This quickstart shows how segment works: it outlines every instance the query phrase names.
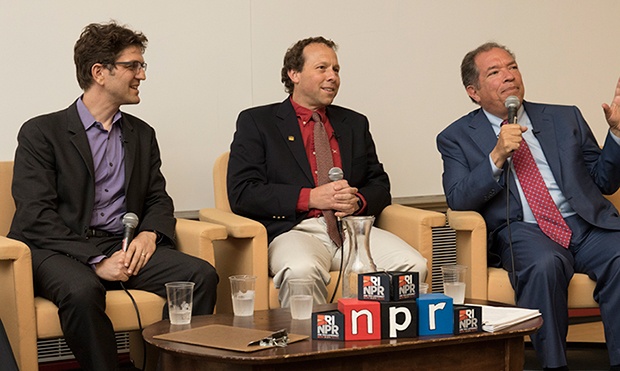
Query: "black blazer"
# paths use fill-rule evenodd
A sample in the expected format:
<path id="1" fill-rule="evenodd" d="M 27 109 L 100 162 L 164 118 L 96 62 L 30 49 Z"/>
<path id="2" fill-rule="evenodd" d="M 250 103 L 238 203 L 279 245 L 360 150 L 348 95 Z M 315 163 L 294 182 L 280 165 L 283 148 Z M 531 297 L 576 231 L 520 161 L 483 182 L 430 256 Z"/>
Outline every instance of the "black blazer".
<path id="1" fill-rule="evenodd" d="M 8 237 L 23 241 L 31 248 L 34 268 L 48 256 L 55 253 L 66 254 L 86 264 L 89 259 L 102 253 L 85 236 L 90 223 L 94 202 L 94 167 L 87 137 L 75 103 L 61 111 L 33 118 L 23 125 L 18 135 L 18 145 L 15 156 L 12 192 L 16 205 L 16 211 Z M 137 231 L 156 230 L 173 241 L 176 221 L 173 216 L 174 207 L 171 199 L 165 190 L 165 180 L 160 171 L 160 153 L 153 128 L 141 120 L 131 115 L 122 113 L 122 131 L 125 153 L 125 190 L 127 211 L 136 213 L 140 220 Z"/>
<path id="2" fill-rule="evenodd" d="M 314 188 L 315 184 L 305 150 L 297 118 L 289 98 L 282 102 L 246 110 L 239 113 L 228 165 L 227 186 L 230 204 L 233 212 L 261 222 L 267 227 L 269 241 L 292 228 L 306 217 L 307 213 L 296 213 L 296 205 L 301 188 Z M 342 159 L 344 176 L 351 186 L 357 187 L 366 200 L 368 215 L 378 215 L 391 201 L 389 178 L 377 156 L 374 142 L 369 130 L 369 123 L 366 117 L 351 110 L 337 106 L 329 105 L 326 111 L 338 139 Z"/>

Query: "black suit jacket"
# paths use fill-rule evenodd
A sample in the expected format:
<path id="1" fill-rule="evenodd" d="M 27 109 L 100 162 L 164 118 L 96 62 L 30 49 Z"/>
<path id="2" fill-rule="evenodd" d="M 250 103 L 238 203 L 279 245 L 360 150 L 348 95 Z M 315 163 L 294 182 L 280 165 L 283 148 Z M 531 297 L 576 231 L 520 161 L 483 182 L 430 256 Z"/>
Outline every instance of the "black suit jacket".
<path id="1" fill-rule="evenodd" d="M 259 221 L 267 227 L 269 241 L 292 228 L 306 217 L 307 213 L 296 213 L 296 205 L 301 188 L 315 188 L 315 183 L 306 154 L 296 114 L 290 100 L 286 98 L 284 102 L 249 109 L 241 112 L 238 118 L 236 130 L 232 144 L 228 167 L 227 186 L 231 209 L 236 213 Z M 367 202 L 366 215 L 378 215 L 391 201 L 389 179 L 377 157 L 375 145 L 369 130 L 369 123 L 366 117 L 349 109 L 331 105 L 325 110 L 338 139 L 342 160 L 344 176 L 351 186 L 357 187 Z"/>
<path id="2" fill-rule="evenodd" d="M 34 268 L 47 257 L 55 253 L 66 254 L 86 264 L 90 258 L 101 255 L 101 251 L 85 237 L 90 222 L 94 204 L 94 167 L 89 143 L 75 103 L 61 111 L 33 118 L 23 125 L 18 135 L 18 145 L 15 156 L 12 192 L 17 207 L 8 237 L 23 241 L 31 248 Z M 141 120 L 131 115 L 122 113 L 122 131 L 125 155 L 125 190 L 127 211 L 136 213 L 140 220 L 137 231 L 154 230 L 174 241 L 174 230 L 176 221 L 173 216 L 173 204 L 165 189 L 165 180 L 160 171 L 161 160 L 158 146 L 153 128 Z"/>

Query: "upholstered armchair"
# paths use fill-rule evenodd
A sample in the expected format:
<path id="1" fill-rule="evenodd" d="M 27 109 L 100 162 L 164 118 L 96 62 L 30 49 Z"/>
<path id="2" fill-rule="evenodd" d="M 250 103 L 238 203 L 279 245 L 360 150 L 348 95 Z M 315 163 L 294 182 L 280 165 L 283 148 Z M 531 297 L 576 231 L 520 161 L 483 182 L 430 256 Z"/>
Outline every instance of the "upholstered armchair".
<path id="1" fill-rule="evenodd" d="M 449 226 L 456 231 L 457 264 L 463 264 L 469 266 L 470 275 L 467 282 L 468 292 L 467 297 L 515 305 L 514 291 L 509 281 L 508 272 L 501 268 L 487 267 L 487 236 L 486 225 L 481 215 L 473 211 L 458 211 L 448 210 L 447 217 Z M 575 273 L 570 283 L 568 299 L 569 309 L 589 309 L 599 307 L 593 298 L 595 283 L 585 274 Z M 620 207 L 620 191 L 607 197 L 616 207 Z M 595 335 L 589 338 L 603 340 L 602 326 L 597 326 L 594 331 Z M 569 341 L 571 341 L 571 331 L 569 330 Z"/>
<path id="2" fill-rule="evenodd" d="M 267 236 L 265 228 L 261 223 L 232 213 L 228 200 L 226 184 L 226 178 L 229 155 L 227 151 L 216 159 L 213 170 L 213 175 L 215 199 L 215 208 L 202 209 L 199 214 L 200 220 L 225 225 L 229 236 L 226 241 L 218 241 L 218 245 L 227 244 L 227 251 L 234 252 L 246 262 L 252 262 L 251 265 L 237 265 L 237 274 L 251 274 L 257 276 L 256 286 L 255 309 L 279 308 L 278 292 L 273 283 L 273 279 L 268 275 Z M 397 235 L 419 251 L 428 261 L 429 273 L 426 280 L 431 291 L 431 269 L 433 260 L 432 247 L 432 228 L 445 226 L 445 215 L 438 212 L 430 211 L 399 205 L 390 205 L 376 218 L 375 226 L 387 230 Z M 328 287 L 329 297 L 333 294 L 338 275 L 337 271 L 331 273 L 332 279 Z M 236 264 L 234 259 L 228 259 L 226 264 Z M 342 296 L 338 292 L 336 298 Z"/>
<path id="3" fill-rule="evenodd" d="M 23 243 L 5 237 L 9 230 L 15 208 L 11 193 L 13 162 L 0 162 L 0 317 L 4 325 L 20 370 L 25 371 L 38 370 L 37 353 L 37 339 L 48 339 L 62 337 L 57 307 L 51 302 L 43 298 L 34 296 L 31 258 L 30 249 Z M 203 222 L 178 219 L 176 229 L 179 250 L 190 255 L 202 258 L 216 266 L 213 241 L 225 239 L 227 235 L 224 226 Z M 107 292 L 106 301 L 106 312 L 111 319 L 116 332 L 131 331 L 130 342 L 130 351 L 134 359 L 141 362 L 142 342 L 135 310 L 129 296 L 122 289 Z M 166 300 L 154 294 L 139 290 L 129 290 L 135 299 L 139 309 L 142 327 L 147 326 L 162 319 L 162 310 Z"/>

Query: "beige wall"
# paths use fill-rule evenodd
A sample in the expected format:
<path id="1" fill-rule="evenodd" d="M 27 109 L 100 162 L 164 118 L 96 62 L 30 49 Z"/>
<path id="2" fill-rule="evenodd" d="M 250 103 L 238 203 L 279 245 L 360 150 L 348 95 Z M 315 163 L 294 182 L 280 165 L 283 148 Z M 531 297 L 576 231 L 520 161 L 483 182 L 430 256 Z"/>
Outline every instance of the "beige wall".
<path id="1" fill-rule="evenodd" d="M 380 156 L 391 176 L 394 197 L 441 194 L 441 160 L 434 143 L 438 131 L 476 106 L 470 103 L 460 83 L 459 65 L 464 53 L 491 39 L 508 45 L 517 55 L 527 88 L 526 100 L 579 105 L 600 142 L 607 132 L 600 104 L 611 99 L 620 70 L 617 17 L 620 12 L 620 2 L 615 0 L 579 1 L 555 0 L 398 1 L 356 0 L 198 0 L 180 1 L 146 0 L 70 1 L 0 0 L 0 85 L 0 160 L 12 160 L 19 126 L 30 117 L 66 107 L 80 94 L 72 63 L 72 48 L 84 24 L 115 19 L 143 32 L 151 39 L 145 57 L 149 64 L 148 79 L 141 87 L 142 104 L 124 108 L 148 121 L 158 132 L 169 190 L 179 211 L 213 206 L 211 168 L 216 155 L 228 149 L 238 112 L 247 107 L 283 100 L 285 96 L 279 77 L 283 54 L 292 43 L 307 36 L 323 35 L 339 43 L 342 85 L 336 103 L 367 114 Z"/>

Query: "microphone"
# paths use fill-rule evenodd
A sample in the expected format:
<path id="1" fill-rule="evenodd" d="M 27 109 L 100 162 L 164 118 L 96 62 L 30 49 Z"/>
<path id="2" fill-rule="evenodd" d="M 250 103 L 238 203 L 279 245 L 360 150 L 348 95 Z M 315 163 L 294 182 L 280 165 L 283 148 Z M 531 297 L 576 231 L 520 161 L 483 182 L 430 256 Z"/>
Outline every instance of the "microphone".
<path id="1" fill-rule="evenodd" d="M 128 212 L 123 216 L 122 221 L 124 228 L 122 243 L 122 250 L 126 252 L 130 243 L 133 238 L 135 229 L 138 225 L 139 219 L 137 215 L 131 212 Z"/>
<path id="2" fill-rule="evenodd" d="M 344 175 L 342 169 L 338 167 L 332 167 L 328 172 L 328 177 L 332 182 L 337 181 L 343 179 Z M 340 217 L 337 217 L 337 227 L 340 234 L 342 235 L 342 221 Z"/>
<path id="3" fill-rule="evenodd" d="M 343 179 L 343 170 L 338 167 L 333 167 L 329 170 L 328 175 L 328 177 L 332 182 L 337 181 Z"/>
<path id="4" fill-rule="evenodd" d="M 513 95 L 510 96 L 505 99 L 505 106 L 508 110 L 508 123 L 513 124 L 517 123 L 517 113 L 519 106 L 520 108 L 521 103 L 518 97 Z"/>

